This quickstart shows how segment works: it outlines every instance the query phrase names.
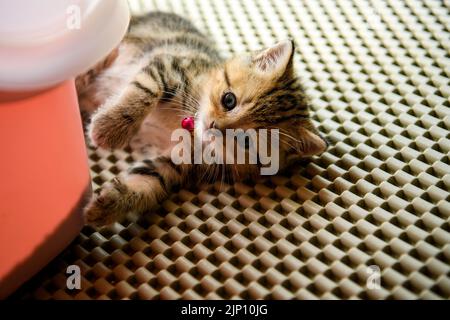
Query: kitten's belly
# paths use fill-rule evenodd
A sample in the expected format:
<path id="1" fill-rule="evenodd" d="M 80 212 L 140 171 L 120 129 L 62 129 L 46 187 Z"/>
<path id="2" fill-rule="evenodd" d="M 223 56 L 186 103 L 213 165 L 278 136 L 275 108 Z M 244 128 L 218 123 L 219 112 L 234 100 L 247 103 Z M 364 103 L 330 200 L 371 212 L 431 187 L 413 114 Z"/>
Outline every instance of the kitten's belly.
<path id="1" fill-rule="evenodd" d="M 172 142 L 170 138 L 173 130 L 181 128 L 180 124 L 183 117 L 179 114 L 178 107 L 170 103 L 160 102 L 156 108 L 146 117 L 139 131 L 131 141 L 130 146 L 132 150 L 143 155 L 147 158 L 153 157 L 169 153 L 172 147 L 176 142 Z"/>

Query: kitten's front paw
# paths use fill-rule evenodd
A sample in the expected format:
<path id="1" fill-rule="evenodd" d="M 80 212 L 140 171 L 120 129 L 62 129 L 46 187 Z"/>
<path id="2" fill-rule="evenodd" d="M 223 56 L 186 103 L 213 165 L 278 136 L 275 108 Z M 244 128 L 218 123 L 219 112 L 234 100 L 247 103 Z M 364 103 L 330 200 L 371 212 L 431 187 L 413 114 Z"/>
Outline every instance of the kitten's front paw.
<path id="1" fill-rule="evenodd" d="M 94 195 L 84 210 L 84 217 L 85 223 L 97 227 L 105 226 L 121 219 L 126 213 L 124 206 L 125 200 L 123 188 L 127 188 L 116 179 L 113 183 L 109 183 L 101 190 L 100 194 Z"/>
<path id="2" fill-rule="evenodd" d="M 124 147 L 135 133 L 135 126 L 130 119 L 125 116 L 105 113 L 107 114 L 100 113 L 93 116 L 89 130 L 89 135 L 94 146 L 112 149 L 117 148 Z"/>

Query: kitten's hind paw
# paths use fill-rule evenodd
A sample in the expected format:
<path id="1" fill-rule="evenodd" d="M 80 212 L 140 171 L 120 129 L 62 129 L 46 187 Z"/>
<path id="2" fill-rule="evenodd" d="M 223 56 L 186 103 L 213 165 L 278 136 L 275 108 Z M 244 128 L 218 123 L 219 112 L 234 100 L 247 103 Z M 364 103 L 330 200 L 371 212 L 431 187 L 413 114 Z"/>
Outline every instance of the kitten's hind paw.
<path id="1" fill-rule="evenodd" d="M 123 194 L 126 193 L 126 188 L 118 179 L 114 179 L 112 183 L 108 183 L 101 191 L 100 194 L 95 194 L 84 209 L 84 219 L 86 224 L 97 227 L 108 225 L 119 220 L 127 213 L 125 208 L 126 196 Z"/>

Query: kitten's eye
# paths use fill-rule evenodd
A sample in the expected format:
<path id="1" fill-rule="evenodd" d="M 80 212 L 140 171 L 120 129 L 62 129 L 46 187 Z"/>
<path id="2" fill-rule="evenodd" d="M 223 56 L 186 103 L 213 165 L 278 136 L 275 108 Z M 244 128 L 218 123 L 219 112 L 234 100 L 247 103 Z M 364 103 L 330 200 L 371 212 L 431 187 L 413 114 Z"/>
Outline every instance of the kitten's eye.
<path id="1" fill-rule="evenodd" d="M 226 92 L 222 97 L 221 102 L 224 107 L 228 110 L 231 110 L 236 106 L 237 102 L 236 96 L 231 92 Z"/>

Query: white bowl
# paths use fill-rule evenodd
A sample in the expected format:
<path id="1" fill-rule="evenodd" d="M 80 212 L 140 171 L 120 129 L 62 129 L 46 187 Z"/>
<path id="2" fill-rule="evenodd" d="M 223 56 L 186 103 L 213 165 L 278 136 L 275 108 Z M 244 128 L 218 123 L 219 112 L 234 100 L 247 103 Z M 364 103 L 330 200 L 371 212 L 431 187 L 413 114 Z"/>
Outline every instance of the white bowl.
<path id="1" fill-rule="evenodd" d="M 37 1 L 23 0 L 16 0 L 12 1 L 0 0 L 0 91 L 27 91 L 47 88 L 82 73 L 94 65 L 109 53 L 120 41 L 126 32 L 128 26 L 130 15 L 126 0 L 41 0 Z"/>

